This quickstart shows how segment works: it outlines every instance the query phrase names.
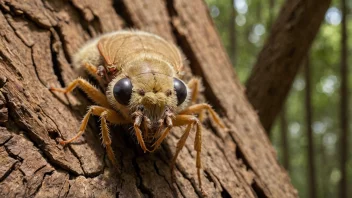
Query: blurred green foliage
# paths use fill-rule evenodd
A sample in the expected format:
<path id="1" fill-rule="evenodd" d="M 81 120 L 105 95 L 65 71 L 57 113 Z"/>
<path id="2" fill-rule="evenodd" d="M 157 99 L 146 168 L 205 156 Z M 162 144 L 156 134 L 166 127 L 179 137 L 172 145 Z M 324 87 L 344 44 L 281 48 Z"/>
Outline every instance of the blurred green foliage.
<path id="1" fill-rule="evenodd" d="M 317 190 L 319 197 L 338 197 L 338 184 L 341 177 L 339 167 L 339 141 L 340 128 L 339 123 L 340 96 L 341 20 L 340 1 L 334 0 L 327 13 L 319 32 L 313 43 L 309 56 L 311 68 L 312 97 L 313 113 L 314 151 L 315 155 Z M 241 82 L 245 83 L 267 36 L 270 34 L 270 26 L 276 19 L 284 0 L 273 0 L 274 4 L 270 8 L 270 0 L 265 1 L 257 0 L 234 0 L 235 4 L 234 8 L 231 4 L 231 0 L 206 0 L 211 14 L 217 27 L 225 48 L 230 52 L 229 28 L 232 8 L 236 11 L 235 22 L 236 54 L 229 54 L 231 60 L 235 56 L 234 68 Z M 289 158 L 290 158 L 289 173 L 293 184 L 299 192 L 300 197 L 308 197 L 307 146 L 307 129 L 305 117 L 304 96 L 305 82 L 302 68 L 295 80 L 285 105 L 287 114 L 288 126 Z M 282 150 L 281 133 L 278 118 L 271 132 L 271 140 L 278 154 L 278 160 L 282 163 L 283 154 Z M 352 1 L 348 1 L 348 11 L 347 15 L 348 35 L 352 35 Z M 352 152 L 348 152 L 348 184 L 352 184 Z M 351 132 L 352 122 L 350 122 L 349 141 L 349 151 L 351 151 L 352 136 Z M 347 54 L 351 54 L 352 39 L 350 37 L 348 41 L 349 50 Z M 352 60 L 349 55 L 348 66 L 352 67 Z M 352 80 L 349 80 L 349 88 L 352 88 Z M 352 79 L 352 73 L 351 68 L 348 76 Z M 352 195 L 352 185 L 348 193 Z M 352 104 L 348 106 L 352 111 Z"/>

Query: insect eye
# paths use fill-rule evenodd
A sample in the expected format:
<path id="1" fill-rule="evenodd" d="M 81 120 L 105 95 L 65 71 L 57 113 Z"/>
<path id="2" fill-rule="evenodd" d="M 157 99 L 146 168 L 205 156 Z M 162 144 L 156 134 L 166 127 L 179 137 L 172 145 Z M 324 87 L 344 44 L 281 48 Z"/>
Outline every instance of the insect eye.
<path id="1" fill-rule="evenodd" d="M 122 78 L 114 85 L 113 92 L 115 98 L 120 104 L 127 105 L 129 104 L 129 101 L 131 97 L 132 91 L 132 84 L 129 78 Z"/>
<path id="2" fill-rule="evenodd" d="M 178 105 L 182 104 L 185 100 L 187 96 L 187 88 L 185 84 L 180 80 L 176 78 L 174 78 L 174 90 L 175 88 L 178 104 L 176 105 Z"/>

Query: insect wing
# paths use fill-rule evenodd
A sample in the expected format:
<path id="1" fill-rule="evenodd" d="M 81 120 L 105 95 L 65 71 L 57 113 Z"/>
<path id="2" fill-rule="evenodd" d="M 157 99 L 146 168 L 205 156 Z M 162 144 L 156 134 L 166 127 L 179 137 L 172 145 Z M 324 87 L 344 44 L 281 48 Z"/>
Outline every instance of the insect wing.
<path id="1" fill-rule="evenodd" d="M 178 71 L 182 66 L 182 59 L 177 47 L 161 38 L 152 34 L 147 33 L 135 32 L 129 32 L 124 32 L 106 36 L 100 39 L 98 46 L 99 51 L 105 62 L 106 66 L 111 67 L 117 67 L 114 69 L 119 69 L 127 62 L 133 59 L 138 56 L 143 56 L 151 55 L 159 58 L 168 62 Z"/>

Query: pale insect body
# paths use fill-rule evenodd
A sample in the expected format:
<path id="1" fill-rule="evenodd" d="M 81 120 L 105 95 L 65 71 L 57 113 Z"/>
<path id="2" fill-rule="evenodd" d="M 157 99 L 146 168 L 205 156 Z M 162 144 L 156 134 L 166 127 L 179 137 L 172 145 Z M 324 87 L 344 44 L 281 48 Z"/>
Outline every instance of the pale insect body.
<path id="1" fill-rule="evenodd" d="M 201 186 L 200 172 L 201 164 L 200 160 L 201 144 L 201 124 L 197 117 L 203 110 L 208 111 L 211 117 L 219 126 L 224 127 L 218 116 L 208 104 L 196 104 L 189 106 L 189 102 L 195 103 L 200 82 L 196 79 L 192 79 L 187 85 L 177 76 L 182 68 L 182 58 L 177 47 L 156 35 L 140 31 L 119 31 L 103 35 L 87 43 L 73 58 L 75 67 L 83 67 L 99 81 L 102 86 L 106 86 L 106 94 L 101 92 L 86 81 L 80 78 L 72 82 L 65 89 L 51 88 L 51 90 L 66 93 L 72 91 L 77 85 L 86 92 L 88 96 L 100 106 L 91 106 L 84 118 L 78 134 L 71 139 L 60 143 L 65 144 L 73 141 L 83 133 L 89 118 L 91 114 L 101 117 L 102 138 L 110 160 L 116 165 L 116 160 L 113 153 L 107 123 L 118 124 L 125 124 L 132 123 L 139 144 L 144 151 L 153 151 L 158 148 L 171 129 L 176 126 L 187 126 L 177 145 L 176 153 L 171 164 L 172 170 L 178 154 L 182 148 L 192 128 L 196 128 L 195 148 L 197 155 L 196 165 L 198 170 L 199 185 Z"/>
<path id="2" fill-rule="evenodd" d="M 103 66 L 109 70 L 117 70 L 117 75 L 113 80 L 115 83 L 110 83 L 107 94 L 108 100 L 115 109 L 123 113 L 124 117 L 128 119 L 128 113 L 131 108 L 127 106 L 122 105 L 115 100 L 112 93 L 112 86 L 122 78 L 128 76 L 131 78 L 131 82 L 135 78 L 146 78 L 147 80 L 133 83 L 131 84 L 140 83 L 142 85 L 136 86 L 146 91 L 147 88 L 141 88 L 147 86 L 152 87 L 152 86 L 148 79 L 153 79 L 156 75 L 158 78 L 154 84 L 162 86 L 167 83 L 171 84 L 170 77 L 178 77 L 178 74 L 182 68 L 183 63 L 181 55 L 177 47 L 156 35 L 140 31 L 119 31 L 106 34 L 94 39 L 83 46 L 73 59 L 74 66 L 77 68 L 82 67 L 86 70 L 85 63 L 96 66 Z M 177 110 L 179 111 L 188 105 L 188 97 L 186 100 Z M 132 104 L 137 104 L 140 98 L 132 96 Z M 88 70 L 91 75 L 97 77 L 97 74 Z M 154 109 L 156 111 L 162 111 L 163 107 Z M 149 113 L 153 118 L 158 117 L 153 113 Z M 161 101 L 165 100 L 161 97 L 157 98 Z M 142 73 L 149 73 L 142 76 L 140 74 Z M 156 89 L 160 89 L 161 87 L 154 86 Z M 97 80 L 105 80 L 98 77 Z M 135 87 L 133 91 L 139 91 Z M 171 103 L 175 103 L 175 101 L 170 101 Z M 104 53 L 104 57 L 100 55 Z M 169 77 L 169 81 L 165 79 Z M 160 75 L 167 75 L 163 77 Z M 143 85 L 142 84 L 148 82 Z"/>

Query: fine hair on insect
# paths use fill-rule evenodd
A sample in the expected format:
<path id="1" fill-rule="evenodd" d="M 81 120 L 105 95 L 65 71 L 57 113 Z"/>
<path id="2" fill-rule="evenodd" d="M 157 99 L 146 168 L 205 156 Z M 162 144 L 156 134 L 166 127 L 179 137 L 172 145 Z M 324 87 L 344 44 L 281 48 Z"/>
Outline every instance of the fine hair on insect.
<path id="1" fill-rule="evenodd" d="M 76 69 L 82 68 L 95 78 L 102 88 L 102 92 L 83 78 L 78 78 L 74 80 L 65 88 L 50 87 L 51 91 L 66 93 L 72 92 L 77 87 L 83 90 L 96 104 L 89 107 L 75 136 L 67 140 L 61 140 L 60 144 L 65 145 L 74 141 L 84 133 L 90 116 L 100 116 L 102 142 L 106 149 L 107 156 L 114 165 L 118 164 L 111 146 L 112 142 L 110 137 L 108 124 L 126 125 L 132 124 L 135 136 L 143 152 L 152 152 L 156 150 L 167 136 L 173 127 L 185 126 L 184 131 L 176 146 L 176 151 L 171 161 L 171 168 L 172 176 L 177 157 L 186 142 L 191 130 L 196 129 L 194 147 L 196 151 L 196 165 L 199 185 L 202 190 L 200 172 L 201 166 L 202 132 L 202 126 L 200 114 L 207 111 L 214 122 L 222 128 L 226 127 L 209 104 L 205 103 L 196 104 L 201 81 L 197 78 L 193 78 L 186 83 L 181 80 L 180 74 L 183 70 L 183 61 L 179 49 L 173 44 L 154 34 L 141 31 L 129 30 L 123 30 L 102 35 L 86 43 L 73 57 L 73 64 Z"/>

